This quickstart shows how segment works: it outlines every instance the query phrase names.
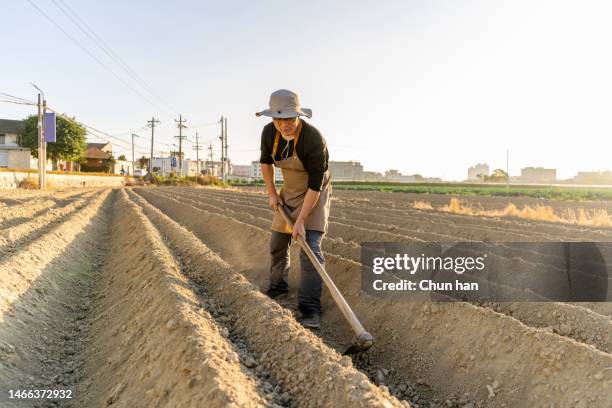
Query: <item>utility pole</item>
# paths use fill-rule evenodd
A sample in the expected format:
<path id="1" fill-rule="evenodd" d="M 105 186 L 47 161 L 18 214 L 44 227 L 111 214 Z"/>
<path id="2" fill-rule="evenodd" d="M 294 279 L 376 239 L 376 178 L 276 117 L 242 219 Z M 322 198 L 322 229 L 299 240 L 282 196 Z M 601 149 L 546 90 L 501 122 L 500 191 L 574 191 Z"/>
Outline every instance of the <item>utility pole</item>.
<path id="1" fill-rule="evenodd" d="M 209 144 L 209 148 L 210 166 L 210 173 L 208 173 L 212 176 L 214 172 L 214 164 L 213 149 L 213 145 L 211 144 Z M 207 164 L 207 170 L 209 166 Z"/>
<path id="2" fill-rule="evenodd" d="M 135 135 L 137 134 L 132 133 L 132 170 L 132 175 L 134 175 L 135 167 L 135 159 L 134 142 L 134 138 L 139 136 Z"/>
<path id="3" fill-rule="evenodd" d="M 506 166 L 507 180 L 506 187 L 509 188 L 509 177 L 510 179 L 509 172 L 509 149 L 507 149 L 506 154 Z"/>
<path id="4" fill-rule="evenodd" d="M 153 176 L 153 166 L 154 144 L 154 131 L 155 125 L 160 123 L 160 121 L 155 119 L 153 116 L 150 121 L 146 121 L 151 128 L 151 152 L 150 156 L 148 174 L 150 180 Z"/>
<path id="5" fill-rule="evenodd" d="M 201 146 L 199 144 L 199 137 L 198 132 L 196 132 L 195 137 L 196 139 L 196 143 L 194 147 L 193 148 L 196 152 L 196 156 L 197 172 L 197 176 L 200 176 L 200 170 L 199 151 L 201 150 Z"/>
<path id="6" fill-rule="evenodd" d="M 46 181 L 46 169 L 47 157 L 46 151 L 47 147 L 47 143 L 44 136 L 44 120 L 43 123 L 41 127 L 41 130 L 43 134 L 42 140 L 43 156 L 43 169 L 42 176 L 43 174 L 42 180 L 43 178 L 42 189 L 46 189 L 47 184 Z M 46 98 L 43 97 L 42 111 L 43 119 L 46 112 L 46 104 L 47 106 Z"/>
<path id="7" fill-rule="evenodd" d="M 222 180 L 225 184 L 226 175 L 225 174 L 225 141 L 226 143 L 225 136 L 225 119 L 222 115 L 220 120 L 221 128 L 221 135 L 219 138 L 221 141 L 221 172 Z"/>
<path id="8" fill-rule="evenodd" d="M 162 177 L 166 176 L 165 175 L 165 171 L 164 164 L 165 166 L 164 159 L 164 153 L 165 152 L 161 151 L 161 169 Z"/>
<path id="9" fill-rule="evenodd" d="M 38 109 L 38 120 L 37 124 L 38 134 L 38 170 L 39 172 L 38 177 L 39 185 L 39 189 L 44 190 L 44 178 L 43 174 L 44 170 L 43 153 L 44 155 L 43 142 L 42 115 L 42 110 L 41 95 L 39 92 L 37 105 Z"/>
<path id="10" fill-rule="evenodd" d="M 186 126 L 182 124 L 187 121 L 182 118 L 182 115 L 179 115 L 179 120 L 174 121 L 178 124 L 179 134 L 180 135 L 176 136 L 179 140 L 179 172 L 180 176 L 183 176 L 182 171 L 182 141 L 185 137 L 186 136 L 182 136 L 182 128 L 186 127 Z"/>
<path id="11" fill-rule="evenodd" d="M 38 136 L 38 153 L 39 189 L 44 190 L 46 189 L 46 143 L 44 139 L 44 128 L 43 117 L 46 112 L 46 99 L 42 90 L 33 83 L 30 84 L 38 91 L 37 107 L 38 109 L 38 120 L 37 124 Z"/>
<path id="12" fill-rule="evenodd" d="M 228 149 L 227 136 L 227 117 L 224 117 L 224 142 L 225 140 L 224 147 L 225 151 L 224 152 L 224 164 L 223 162 L 224 170 L 224 175 L 223 182 L 226 183 L 228 175 L 229 175 L 229 159 L 227 149 Z"/>

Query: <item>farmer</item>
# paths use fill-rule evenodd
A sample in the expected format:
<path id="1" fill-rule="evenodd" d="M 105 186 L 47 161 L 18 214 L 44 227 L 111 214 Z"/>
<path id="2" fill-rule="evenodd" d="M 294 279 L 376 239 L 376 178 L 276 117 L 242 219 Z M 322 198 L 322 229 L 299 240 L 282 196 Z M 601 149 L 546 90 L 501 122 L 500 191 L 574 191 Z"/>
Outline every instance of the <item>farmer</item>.
<path id="1" fill-rule="evenodd" d="M 271 117 L 272 121 L 263 128 L 261 139 L 261 169 L 269 197 L 269 205 L 275 212 L 271 228 L 270 253 L 271 257 L 270 284 L 266 294 L 273 299 L 288 292 L 288 274 L 290 267 L 289 247 L 292 239 L 296 239 L 298 233 L 305 239 L 319 261 L 324 264 L 321 246 L 323 235 L 327 232 L 331 190 L 326 141 L 316 128 L 304 120 L 300 116 L 311 118 L 312 113 L 311 109 L 301 108 L 298 95 L 288 90 L 281 89 L 271 94 L 269 102 L 269 108 L 255 114 Z M 322 281 L 318 273 L 302 250 L 300 254 L 301 272 L 301 281 L 298 293 L 298 306 L 301 313 L 300 323 L 305 327 L 319 328 L 321 305 Z M 277 210 L 278 204 L 284 204 L 294 224 L 292 233 Z M 283 186 L 278 194 L 274 181 L 275 167 L 280 167 L 283 179 Z"/>

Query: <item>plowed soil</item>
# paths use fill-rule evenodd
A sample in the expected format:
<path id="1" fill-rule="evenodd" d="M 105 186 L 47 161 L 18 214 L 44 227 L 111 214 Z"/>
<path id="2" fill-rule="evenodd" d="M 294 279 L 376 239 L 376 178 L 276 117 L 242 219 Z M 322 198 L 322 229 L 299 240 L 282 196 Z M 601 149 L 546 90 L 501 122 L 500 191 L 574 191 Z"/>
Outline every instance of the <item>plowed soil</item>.
<path id="1" fill-rule="evenodd" d="M 612 242 L 612 229 L 507 218 L 485 218 L 414 209 L 401 194 L 373 192 L 343 192 L 334 195 L 329 230 L 323 243 L 327 271 L 364 325 L 376 338 L 370 351 L 349 357 L 340 355 L 354 336 L 328 292 L 324 290 L 322 328 L 310 331 L 297 324 L 296 302 L 300 263 L 292 262 L 289 295 L 273 301 L 261 293 L 267 286 L 269 270 L 269 228 L 272 216 L 266 196 L 256 192 L 205 188 L 167 187 L 157 188 L 68 190 L 54 193 L 22 192 L 0 197 L 0 384 L 0 406 L 239 407 L 261 406 L 310 407 L 524 407 L 612 407 L 612 303 L 474 303 L 394 302 L 364 295 L 360 287 L 360 243 L 364 241 L 424 242 L 433 241 L 575 241 Z M 18 401 L 6 398 L 8 389 L 71 389 L 72 399 Z M 504 205 L 487 196 L 482 205 L 492 208 Z M 290 259 L 297 260 L 298 250 L 294 244 Z M 430 196 L 436 203 L 448 197 Z M 538 270 L 538 263 L 523 266 Z"/>

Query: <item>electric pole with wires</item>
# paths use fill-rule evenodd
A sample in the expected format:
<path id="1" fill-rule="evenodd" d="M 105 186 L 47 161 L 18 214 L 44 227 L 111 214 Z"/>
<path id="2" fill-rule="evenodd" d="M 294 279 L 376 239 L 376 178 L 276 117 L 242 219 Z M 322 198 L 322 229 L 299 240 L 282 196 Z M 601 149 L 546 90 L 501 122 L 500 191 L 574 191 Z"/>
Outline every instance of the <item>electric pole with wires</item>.
<path id="1" fill-rule="evenodd" d="M 43 114 L 42 112 L 41 95 L 39 92 L 38 97 L 38 119 L 37 123 L 38 133 L 38 164 L 39 172 L 38 176 L 39 184 L 39 189 L 44 190 L 45 188 L 44 184 L 45 162 L 44 158 L 45 156 L 44 150 L 43 131 L 42 125 L 43 123 L 42 118 Z"/>
<path id="2" fill-rule="evenodd" d="M 44 96 L 44 92 L 34 84 L 30 84 L 39 92 L 37 101 L 38 113 L 37 123 L 38 135 L 38 168 L 39 172 L 38 176 L 39 184 L 39 189 L 44 190 L 46 189 L 46 143 L 44 137 L 44 125 L 43 118 L 46 112 L 46 99 Z"/>
<path id="3" fill-rule="evenodd" d="M 221 126 L 221 134 L 219 138 L 221 141 L 221 173 L 222 181 L 226 180 L 225 179 L 224 162 L 224 144 L 225 140 L 224 135 L 224 118 L 222 115 L 219 122 Z"/>
<path id="4" fill-rule="evenodd" d="M 195 135 L 196 142 L 193 148 L 196 152 L 196 158 L 197 176 L 200 176 L 200 170 L 199 151 L 201 150 L 201 146 L 199 143 L 199 136 L 197 131 Z"/>
<path id="5" fill-rule="evenodd" d="M 134 142 L 134 138 L 139 136 L 134 133 L 132 133 L 132 146 L 131 144 L 132 150 L 132 175 L 134 175 L 134 172 L 136 168 L 135 165 L 135 155 Z"/>
<path id="6" fill-rule="evenodd" d="M 156 120 L 153 116 L 151 121 L 147 121 L 148 125 L 151 129 L 151 150 L 149 162 L 148 177 L 150 179 L 152 179 L 153 175 L 153 166 L 154 144 L 154 129 L 156 125 L 157 124 L 162 123 L 158 120 Z"/>
<path id="7" fill-rule="evenodd" d="M 161 173 L 162 177 L 165 177 L 165 164 L 164 151 L 162 151 L 160 152 L 161 158 Z"/>
<path id="8" fill-rule="evenodd" d="M 207 162 L 207 166 L 206 166 L 209 173 L 209 175 L 213 176 L 214 170 L 214 162 L 213 149 L 213 145 L 211 144 L 209 144 L 209 151 L 210 165 L 210 169 L 208 164 Z"/>
<path id="9" fill-rule="evenodd" d="M 229 175 L 229 160 L 228 156 L 227 129 L 227 117 L 224 117 L 224 160 L 223 164 L 224 170 L 224 177 L 223 181 L 225 184 Z"/>
<path id="10" fill-rule="evenodd" d="M 180 135 L 176 136 L 179 140 L 179 172 L 180 176 L 183 176 L 182 167 L 183 162 L 182 145 L 182 141 L 187 137 L 182 135 L 182 129 L 187 127 L 186 126 L 182 124 L 187 121 L 181 117 L 183 116 L 179 114 L 179 120 L 175 120 L 176 123 L 179 130 L 179 134 Z"/>

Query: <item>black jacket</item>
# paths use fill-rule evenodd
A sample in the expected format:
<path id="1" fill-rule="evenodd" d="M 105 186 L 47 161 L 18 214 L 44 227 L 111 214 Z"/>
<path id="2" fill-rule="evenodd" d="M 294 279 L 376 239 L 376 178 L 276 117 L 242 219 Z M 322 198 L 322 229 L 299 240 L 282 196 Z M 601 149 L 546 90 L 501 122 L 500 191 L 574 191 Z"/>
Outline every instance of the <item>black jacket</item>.
<path id="1" fill-rule="evenodd" d="M 308 174 L 308 187 L 313 190 L 317 191 L 321 191 L 322 183 L 324 175 L 328 168 L 328 153 L 326 141 L 318 130 L 301 118 L 302 123 L 302 127 L 297 146 L 296 152 L 298 157 L 302 162 L 304 167 Z M 261 137 L 261 150 L 260 163 L 267 164 L 274 164 L 271 156 L 276 132 L 273 122 L 269 122 L 263 129 Z M 280 136 L 275 159 L 280 162 L 282 152 L 289 142 L 288 153 L 288 158 L 292 155 L 295 147 L 293 139 L 288 142 Z"/>

